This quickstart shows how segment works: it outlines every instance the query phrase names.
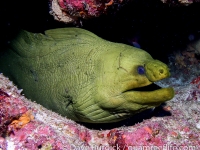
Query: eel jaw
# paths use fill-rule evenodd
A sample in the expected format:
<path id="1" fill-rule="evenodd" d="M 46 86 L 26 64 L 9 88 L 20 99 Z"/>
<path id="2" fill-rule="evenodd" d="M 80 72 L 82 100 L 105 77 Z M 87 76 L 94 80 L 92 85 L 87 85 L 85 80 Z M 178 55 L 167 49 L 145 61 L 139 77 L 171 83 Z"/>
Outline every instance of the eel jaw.
<path id="1" fill-rule="evenodd" d="M 123 93 L 125 97 L 128 101 L 133 101 L 131 102 L 143 105 L 150 105 L 157 106 L 162 103 L 171 99 L 174 97 L 174 89 L 171 87 L 166 88 L 162 88 L 157 85 L 153 83 L 150 84 L 146 86 L 141 87 L 128 90 Z"/>

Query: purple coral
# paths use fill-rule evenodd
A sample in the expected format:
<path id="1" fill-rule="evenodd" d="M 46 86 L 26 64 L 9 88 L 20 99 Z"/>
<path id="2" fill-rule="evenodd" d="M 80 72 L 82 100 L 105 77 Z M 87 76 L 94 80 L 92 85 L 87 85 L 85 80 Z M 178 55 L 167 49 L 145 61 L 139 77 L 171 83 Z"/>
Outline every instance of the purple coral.
<path id="1" fill-rule="evenodd" d="M 92 17 L 96 17 L 100 15 L 101 13 L 105 12 L 108 6 L 113 4 L 114 1 L 112 0 L 104 0 L 100 1 L 96 0 L 75 0 L 77 1 L 71 0 L 58 0 L 58 2 L 62 10 L 64 10 L 69 14 L 72 16 L 76 16 L 85 18 Z"/>
<path id="2" fill-rule="evenodd" d="M 50 0 L 51 4 L 50 3 L 51 7 L 50 15 L 51 13 L 54 17 L 54 19 L 67 23 L 76 21 L 79 18 L 86 18 L 97 17 L 107 12 L 107 10 L 110 6 L 118 4 L 118 5 L 122 4 L 123 0 L 100 0 L 102 1 L 96 0 Z"/>

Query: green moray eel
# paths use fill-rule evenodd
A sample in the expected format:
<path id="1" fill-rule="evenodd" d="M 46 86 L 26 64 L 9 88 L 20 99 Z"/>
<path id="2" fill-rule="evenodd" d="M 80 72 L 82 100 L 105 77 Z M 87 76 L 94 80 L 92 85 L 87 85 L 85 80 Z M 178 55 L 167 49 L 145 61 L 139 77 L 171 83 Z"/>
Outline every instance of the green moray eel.
<path id="1" fill-rule="evenodd" d="M 168 100 L 172 99 L 174 95 L 174 90 L 170 87 L 166 88 L 152 89 L 145 90 L 148 86 L 153 85 L 153 82 L 166 78 L 170 76 L 169 70 L 166 64 L 152 58 L 146 51 L 123 44 L 110 42 L 103 39 L 88 31 L 77 28 L 59 28 L 45 31 L 45 34 L 37 33 L 32 33 L 22 30 L 18 35 L 11 43 L 7 51 L 0 57 L 0 72 L 7 76 L 20 88 L 22 88 L 26 97 L 66 117 L 76 121 L 94 123 L 103 123 L 116 122 L 127 118 L 146 109 L 155 107 Z"/>

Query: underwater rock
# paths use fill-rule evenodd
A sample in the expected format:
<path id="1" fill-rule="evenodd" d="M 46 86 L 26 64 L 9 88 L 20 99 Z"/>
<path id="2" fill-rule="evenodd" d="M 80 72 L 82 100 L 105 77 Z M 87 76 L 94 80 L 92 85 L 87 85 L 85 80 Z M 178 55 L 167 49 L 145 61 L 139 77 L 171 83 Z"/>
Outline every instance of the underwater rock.
<path id="1" fill-rule="evenodd" d="M 49 4 L 50 6 L 50 14 L 53 15 L 54 19 L 65 23 L 77 22 L 80 19 L 86 19 L 96 17 L 98 17 L 103 14 L 106 14 L 111 6 L 112 8 L 111 12 L 112 11 L 118 11 L 120 7 L 129 2 L 129 0 L 123 1 L 125 0 L 100 0 L 102 1 L 94 0 L 50 0 Z M 193 3 L 196 3 L 200 1 L 196 0 L 160 0 L 164 3 L 167 4 L 171 7 L 172 6 L 187 6 Z"/>
<path id="2" fill-rule="evenodd" d="M 187 6 L 194 3 L 199 3 L 200 1 L 198 0 L 161 0 L 162 2 L 168 4 L 170 6 Z"/>
<path id="3" fill-rule="evenodd" d="M 8 124 L 10 124 L 13 120 L 21 115 L 27 111 L 28 109 L 25 105 L 23 101 L 19 97 L 20 92 L 21 94 L 21 90 L 18 90 L 15 86 L 14 88 L 13 83 L 6 78 L 1 75 L 0 78 L 0 136 L 3 136 L 8 128 Z"/>
<path id="4" fill-rule="evenodd" d="M 61 9 L 57 1 L 58 0 L 52 0 L 51 3 L 50 9 L 51 8 L 50 14 L 53 15 L 54 19 L 62 22 L 69 23 L 73 22 L 77 19 L 75 17 L 71 16 Z"/>
<path id="5" fill-rule="evenodd" d="M 84 19 L 88 18 L 97 17 L 101 15 L 106 13 L 109 7 L 113 5 L 117 6 L 118 5 L 122 5 L 124 2 L 124 0 L 104 0 L 100 1 L 96 0 L 50 0 L 50 10 L 51 8 L 50 14 L 54 16 L 54 19 L 59 21 L 67 23 L 74 22 L 80 18 L 84 18 Z"/>

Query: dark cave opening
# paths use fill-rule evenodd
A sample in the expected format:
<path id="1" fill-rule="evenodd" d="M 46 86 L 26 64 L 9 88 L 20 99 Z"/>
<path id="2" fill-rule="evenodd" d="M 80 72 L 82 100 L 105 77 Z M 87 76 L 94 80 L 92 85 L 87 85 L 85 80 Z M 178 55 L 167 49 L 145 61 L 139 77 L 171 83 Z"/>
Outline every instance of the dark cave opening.
<path id="1" fill-rule="evenodd" d="M 123 43 L 131 45 L 130 42 L 131 39 L 137 39 L 142 49 L 147 51 L 155 58 L 166 62 L 168 54 L 175 50 L 184 48 L 191 40 L 191 36 L 196 39 L 199 38 L 200 30 L 200 18 L 198 17 L 200 10 L 200 3 L 195 3 L 188 6 L 181 6 L 171 7 L 167 4 L 163 4 L 160 0 L 152 0 L 148 1 L 144 0 L 133 0 L 122 6 L 112 6 L 107 13 L 99 17 L 86 20 L 81 20 L 82 24 L 81 28 L 87 29 L 88 30 L 107 40 Z M 17 30 L 21 28 L 33 32 L 43 32 L 48 29 L 64 27 L 75 27 L 79 24 L 70 23 L 72 24 L 67 24 L 56 21 L 49 13 L 49 0 L 41 1 L 35 1 L 28 5 L 25 0 L 21 1 L 16 1 L 8 2 L 4 1 L 0 8 L 0 11 L 2 15 L 1 22 L 1 45 L 5 46 L 9 41 L 16 34 Z"/>

